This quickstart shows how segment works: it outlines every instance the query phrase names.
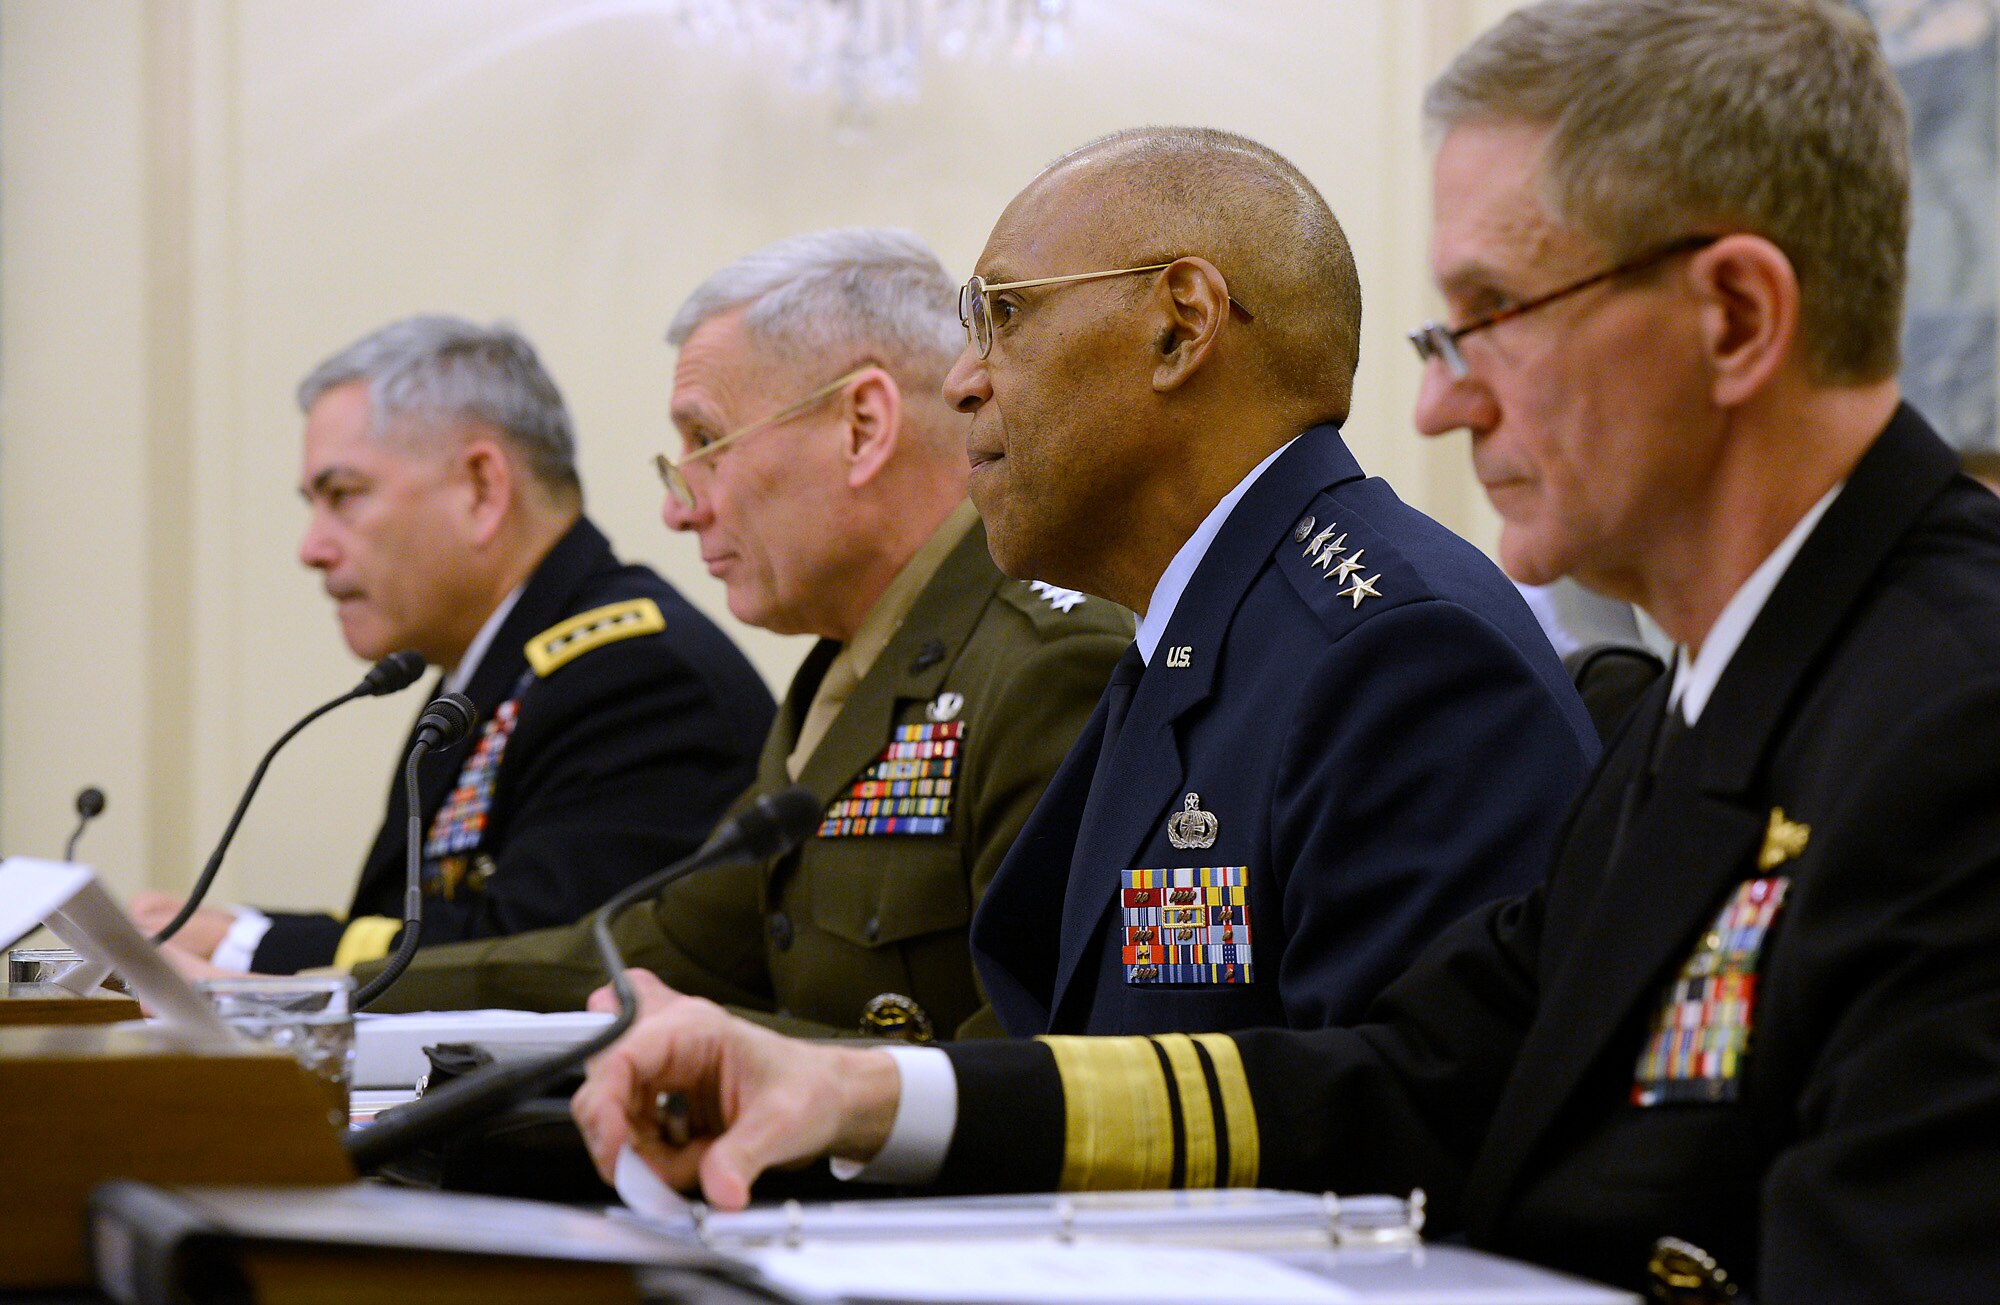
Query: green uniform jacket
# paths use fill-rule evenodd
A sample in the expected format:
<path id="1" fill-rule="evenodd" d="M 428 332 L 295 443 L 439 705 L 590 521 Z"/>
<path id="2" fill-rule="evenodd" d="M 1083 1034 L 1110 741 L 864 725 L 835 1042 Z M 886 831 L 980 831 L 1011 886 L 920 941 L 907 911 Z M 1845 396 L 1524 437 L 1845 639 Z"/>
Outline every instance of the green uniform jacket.
<path id="1" fill-rule="evenodd" d="M 784 858 L 694 875 L 621 918 L 615 931 L 628 963 L 652 970 L 677 989 L 737 1006 L 790 1033 L 852 1034 L 869 1000 L 889 992 L 915 1000 L 941 1038 L 999 1034 L 973 970 L 966 937 L 973 907 L 1092 709 L 1133 630 L 1129 612 L 1101 600 L 1008 580 L 991 564 L 982 528 L 976 526 L 945 560 L 814 752 L 798 780 L 829 808 L 881 758 L 896 729 L 954 711 L 963 731 L 944 833 L 813 836 Z M 575 1009 L 605 980 L 584 919 L 576 925 L 426 950 L 372 1009 L 383 1011 L 474 1008 Z M 784 763 L 835 644 L 821 643 L 802 664 L 764 747 L 756 782 L 735 807 L 788 785 Z M 1060 918 L 1060 900 L 1050 902 L 1049 928 Z"/>

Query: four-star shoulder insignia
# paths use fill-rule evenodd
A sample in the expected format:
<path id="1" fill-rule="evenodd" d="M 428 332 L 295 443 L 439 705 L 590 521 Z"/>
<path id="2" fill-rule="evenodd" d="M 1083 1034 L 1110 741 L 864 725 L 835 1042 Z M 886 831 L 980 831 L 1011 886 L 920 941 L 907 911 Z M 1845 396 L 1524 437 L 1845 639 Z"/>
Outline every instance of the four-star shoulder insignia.
<path id="1" fill-rule="evenodd" d="M 1368 568 L 1363 558 L 1367 549 L 1356 547 L 1350 555 L 1347 545 L 1349 534 L 1341 532 L 1337 523 L 1329 521 L 1316 534 L 1312 533 L 1317 521 L 1309 514 L 1298 522 L 1292 532 L 1293 543 L 1303 544 L 1302 559 L 1310 566 L 1322 570 L 1322 577 L 1349 586 L 1338 591 L 1339 596 L 1350 598 L 1355 609 L 1365 598 L 1382 596 L 1376 585 L 1382 577 L 1380 573 L 1365 578 L 1357 574 Z"/>
<path id="2" fill-rule="evenodd" d="M 545 630 L 526 643 L 524 653 L 536 676 L 544 677 L 586 653 L 604 645 L 665 630 L 664 618 L 656 602 L 648 597 L 606 605 L 581 613 Z"/>
<path id="3" fill-rule="evenodd" d="M 1076 590 L 1063 588 L 1041 581 L 1029 582 L 1030 589 L 1057 611 L 1066 613 L 1086 600 L 1086 595 Z"/>
<path id="4" fill-rule="evenodd" d="M 1757 863 L 1760 870 L 1769 871 L 1801 855 L 1807 846 L 1811 831 L 1809 825 L 1788 820 L 1782 808 L 1773 807 L 1769 815 L 1769 821 Z"/>

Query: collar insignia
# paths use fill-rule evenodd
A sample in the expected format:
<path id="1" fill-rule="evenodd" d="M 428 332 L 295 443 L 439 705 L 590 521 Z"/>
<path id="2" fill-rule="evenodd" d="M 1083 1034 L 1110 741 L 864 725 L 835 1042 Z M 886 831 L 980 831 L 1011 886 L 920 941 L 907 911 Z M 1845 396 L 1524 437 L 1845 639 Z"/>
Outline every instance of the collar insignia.
<path id="1" fill-rule="evenodd" d="M 1774 807 L 1770 812 L 1769 821 L 1757 862 L 1759 870 L 1768 871 L 1800 856 L 1806 848 L 1811 832 L 1810 825 L 1788 820 L 1782 808 Z"/>

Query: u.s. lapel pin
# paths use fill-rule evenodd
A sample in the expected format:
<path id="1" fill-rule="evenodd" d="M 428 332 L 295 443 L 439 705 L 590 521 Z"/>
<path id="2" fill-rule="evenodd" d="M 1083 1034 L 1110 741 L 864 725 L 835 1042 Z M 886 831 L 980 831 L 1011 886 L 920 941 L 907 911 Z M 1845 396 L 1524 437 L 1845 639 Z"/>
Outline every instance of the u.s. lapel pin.
<path id="1" fill-rule="evenodd" d="M 1219 822 L 1215 814 L 1201 809 L 1199 795 L 1190 791 L 1184 798 L 1184 808 L 1169 819 L 1167 829 L 1171 845 L 1177 850 L 1204 849 L 1212 847 L 1219 831 Z"/>
<path id="2" fill-rule="evenodd" d="M 1769 871 L 1801 855 L 1807 846 L 1811 831 L 1809 825 L 1787 819 L 1782 808 L 1772 807 L 1767 828 L 1757 862 L 1759 870 Z"/>
<path id="3" fill-rule="evenodd" d="M 934 723 L 945 723 L 956 720 L 963 708 L 964 700 L 962 695 L 955 692 L 940 692 L 934 700 L 925 707 L 926 718 Z"/>

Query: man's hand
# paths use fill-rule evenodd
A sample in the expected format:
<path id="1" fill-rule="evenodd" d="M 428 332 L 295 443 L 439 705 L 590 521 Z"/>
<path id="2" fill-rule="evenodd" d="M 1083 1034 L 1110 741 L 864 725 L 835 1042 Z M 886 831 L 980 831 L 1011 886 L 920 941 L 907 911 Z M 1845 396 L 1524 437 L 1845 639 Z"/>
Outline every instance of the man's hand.
<path id="1" fill-rule="evenodd" d="M 626 1036 L 591 1062 L 585 1084 L 572 1100 L 572 1111 L 602 1177 L 611 1182 L 620 1149 L 628 1144 L 662 1179 L 683 1192 L 699 1186 L 710 1205 L 735 1211 L 747 1205 L 752 1182 L 766 1170 L 832 1155 L 861 1161 L 872 1157 L 887 1140 L 900 1097 L 900 1075 L 892 1059 L 880 1051 L 841 1048 L 789 1039 L 733 1017 L 711 1002 L 675 994 L 656 981 L 644 997 L 648 1011 Z M 671 1115 L 674 1136 L 669 1137 L 662 1101 L 671 1092 L 686 1100 L 685 1116 Z"/>
<path id="2" fill-rule="evenodd" d="M 234 913 L 222 909 L 203 907 L 197 909 L 172 940 L 175 946 L 204 960 L 210 959 L 235 921 Z M 150 936 L 172 920 L 186 900 L 182 897 L 153 890 L 136 893 L 130 902 L 129 913 L 139 931 Z"/>
<path id="3" fill-rule="evenodd" d="M 638 968 L 627 968 L 625 974 L 634 991 L 637 1012 L 635 1019 L 642 1020 L 662 1007 L 677 994 L 651 971 Z M 614 987 L 608 984 L 593 991 L 587 1000 L 586 1009 L 595 1012 L 615 1014 L 619 1007 Z"/>

